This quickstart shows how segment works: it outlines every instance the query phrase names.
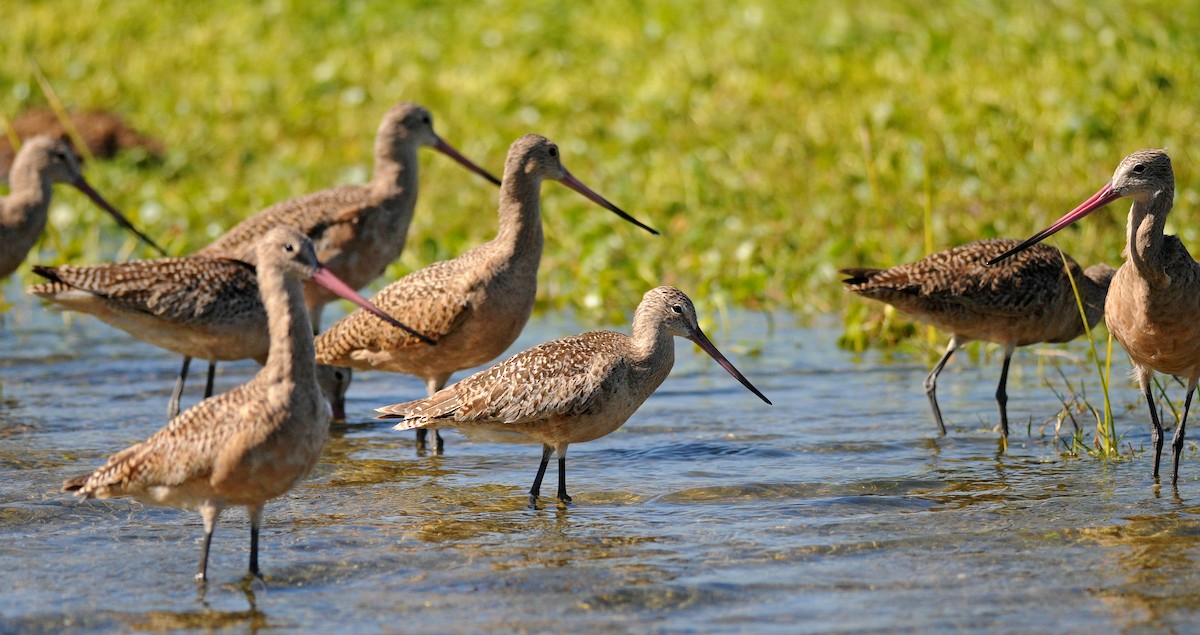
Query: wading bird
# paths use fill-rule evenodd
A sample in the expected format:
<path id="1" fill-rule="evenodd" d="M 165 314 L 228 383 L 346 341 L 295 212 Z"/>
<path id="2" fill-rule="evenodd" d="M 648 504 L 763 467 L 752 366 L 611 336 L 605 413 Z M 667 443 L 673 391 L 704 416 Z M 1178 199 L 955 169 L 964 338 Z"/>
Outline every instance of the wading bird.
<path id="1" fill-rule="evenodd" d="M 1004 348 L 1003 365 L 996 394 L 1003 437 L 1008 435 L 1006 383 L 1011 359 L 1016 347 L 1043 342 L 1069 342 L 1085 332 L 1069 275 L 1078 287 L 1089 325 L 1094 325 L 1104 312 L 1105 298 L 1114 270 L 1106 264 L 1097 264 L 1085 270 L 1054 247 L 1038 246 L 998 267 L 985 267 L 984 262 L 1019 243 L 1010 239 L 992 239 L 978 241 L 932 254 L 918 261 L 884 269 L 854 268 L 842 270 L 848 290 L 864 297 L 888 303 L 910 317 L 952 334 L 946 351 L 925 379 L 925 389 L 941 436 L 947 433 L 936 397 L 936 379 L 953 353 L 970 340 L 995 342 Z"/>
<path id="2" fill-rule="evenodd" d="M 215 362 L 253 359 L 264 365 L 270 346 L 267 311 L 261 299 L 254 266 L 236 260 L 195 256 L 77 266 L 34 266 L 32 270 L 50 281 L 29 287 L 28 291 L 64 309 L 88 314 L 143 341 L 185 356 L 185 361 L 194 357 L 210 361 L 206 394 L 212 396 Z M 344 419 L 344 398 L 351 379 L 351 369 L 317 365 L 317 380 L 331 404 L 336 422 Z M 168 405 L 168 420 L 177 416 L 183 385 L 178 380 Z"/>
<path id="3" fill-rule="evenodd" d="M 390 109 L 379 126 L 374 143 L 375 165 L 372 179 L 366 184 L 343 185 L 319 191 L 272 205 L 240 223 L 210 244 L 196 252 L 196 256 L 229 258 L 255 263 L 255 243 L 271 228 L 282 225 L 298 228 L 313 241 L 319 257 L 329 270 L 356 290 L 360 289 L 379 276 L 402 252 L 415 207 L 418 191 L 418 149 L 430 147 L 450 157 L 470 170 L 498 186 L 500 181 L 457 151 L 434 132 L 431 114 L 423 106 L 401 102 Z M 310 281 L 305 281 L 304 289 L 312 327 L 319 330 L 322 308 L 336 296 Z M 181 393 L 191 359 L 185 355 L 176 390 Z M 210 361 L 209 377 L 214 373 L 212 357 Z"/>
<path id="4" fill-rule="evenodd" d="M 1166 219 L 1173 206 L 1175 181 L 1170 158 L 1164 150 L 1149 149 L 1135 152 L 1121 161 L 1110 182 L 1090 198 L 1046 229 L 991 260 L 989 264 L 1000 263 L 1119 198 L 1128 197 L 1132 199 L 1127 226 L 1126 260 L 1117 271 L 1112 281 L 1104 313 L 1108 329 L 1129 354 L 1137 380 L 1149 406 L 1155 450 L 1153 477 L 1158 480 L 1163 433 L 1152 391 L 1153 375 L 1155 371 L 1187 378 L 1187 389 L 1183 415 L 1174 434 L 1172 484 L 1176 484 L 1188 413 L 1200 373 L 1200 267 L 1176 235 L 1164 235 Z"/>
<path id="5" fill-rule="evenodd" d="M 684 337 L 694 342 L 742 384 L 766 403 L 771 404 L 713 345 L 699 327 L 693 303 L 680 289 L 664 286 L 646 292 L 634 315 L 632 336 L 610 331 L 595 331 L 542 343 L 423 399 L 379 408 L 380 419 L 403 418 L 395 429 L 455 427 L 469 437 L 498 442 L 542 444 L 542 458 L 529 495 L 531 504 L 536 504 L 542 480 L 552 453 L 558 456 L 558 499 L 565 503 L 572 501 L 566 490 L 566 454 L 568 445 L 598 439 L 618 429 L 667 377 L 674 363 L 674 337 Z"/>
<path id="6" fill-rule="evenodd" d="M 312 332 L 300 280 L 312 280 L 340 296 L 366 307 L 370 305 L 318 262 L 312 243 L 296 229 L 280 227 L 271 230 L 259 241 L 257 278 L 269 321 L 270 351 L 265 365 L 247 384 L 203 401 L 181 414 L 145 441 L 113 455 L 104 466 L 90 474 L 67 480 L 62 488 L 84 499 L 130 496 L 148 503 L 196 509 L 202 514 L 205 532 L 196 579 L 206 580 L 208 553 L 215 524 L 224 507 L 246 505 L 251 523 L 249 574 L 261 577 L 258 562 L 258 541 L 264 503 L 288 491 L 316 465 L 328 435 L 330 412 L 316 385 Z M 380 318 L 392 319 L 376 309 Z"/>
<path id="7" fill-rule="evenodd" d="M 436 263 L 393 282 L 373 297 L 371 301 L 413 328 L 437 341 L 434 347 L 410 335 L 382 327 L 366 313 L 357 311 L 337 322 L 317 338 L 317 358 L 319 363 L 362 369 L 406 373 L 423 378 L 430 396 L 443 388 L 453 372 L 489 362 L 504 352 L 518 337 L 531 314 L 537 290 L 537 276 L 544 242 L 539 190 L 544 179 L 557 180 L 628 221 L 658 234 L 585 186 L 563 166 L 558 146 L 543 136 L 530 134 L 513 142 L 508 153 L 500 195 L 498 233 L 496 238 L 454 259 Z M 417 447 L 425 446 L 426 431 L 418 430 Z M 443 441 L 435 430 L 435 451 L 441 452 Z"/>

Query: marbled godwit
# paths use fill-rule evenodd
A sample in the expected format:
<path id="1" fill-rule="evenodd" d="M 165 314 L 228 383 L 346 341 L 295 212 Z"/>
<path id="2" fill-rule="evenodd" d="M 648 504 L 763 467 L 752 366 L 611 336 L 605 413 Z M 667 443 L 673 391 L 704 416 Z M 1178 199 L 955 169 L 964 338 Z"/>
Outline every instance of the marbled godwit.
<path id="1" fill-rule="evenodd" d="M 543 136 L 526 134 L 511 145 L 507 156 L 499 206 L 499 230 L 496 238 L 454 259 L 440 262 L 396 280 L 373 297 L 372 302 L 386 310 L 399 312 L 406 323 L 437 340 L 436 348 L 406 334 L 390 333 L 376 327 L 365 313 L 356 312 L 344 318 L 317 337 L 317 355 L 319 363 L 410 374 L 423 378 L 430 397 L 443 387 L 453 372 L 486 363 L 503 353 L 518 337 L 530 315 L 535 300 L 538 270 L 543 248 L 543 231 L 540 210 L 540 189 L 543 179 L 556 179 L 601 206 L 652 233 L 658 234 L 582 184 L 562 164 L 557 146 Z M 418 447 L 425 444 L 425 430 L 418 430 Z M 440 451 L 443 440 L 435 433 L 435 448 Z"/>
<path id="2" fill-rule="evenodd" d="M 535 504 L 550 456 L 558 453 L 558 499 L 570 503 L 565 481 L 565 457 L 568 445 L 603 437 L 620 427 L 667 377 L 674 363 L 674 336 L 684 337 L 696 343 L 734 377 L 767 404 L 771 403 L 718 351 L 699 328 L 693 303 L 681 290 L 664 286 L 647 291 L 635 312 L 632 337 L 610 331 L 595 331 L 540 344 L 440 391 L 428 398 L 380 408 L 381 418 L 404 418 L 396 429 L 453 427 L 472 437 L 498 442 L 539 443 L 543 446 L 542 460 L 530 492 L 531 503 Z"/>
<path id="3" fill-rule="evenodd" d="M 993 265 L 1022 251 L 1118 198 L 1130 196 L 1133 200 L 1128 217 L 1126 260 L 1114 275 L 1104 313 L 1108 329 L 1129 354 L 1141 389 L 1148 403 L 1153 427 L 1152 438 L 1155 447 L 1154 478 L 1158 479 L 1163 432 L 1151 390 L 1154 371 L 1188 378 L 1184 412 L 1173 439 L 1173 465 L 1172 484 L 1176 484 L 1188 412 L 1200 374 L 1200 267 L 1176 235 L 1164 236 L 1165 223 L 1173 204 L 1175 180 L 1169 155 L 1163 150 L 1151 149 L 1136 152 L 1126 157 L 1118 166 L 1110 182 L 1089 199 L 1044 230 L 988 262 Z"/>
<path id="4" fill-rule="evenodd" d="M 462 155 L 434 132 L 431 114 L 422 106 L 402 102 L 388 111 L 379 127 L 375 141 L 375 165 L 373 179 L 367 184 L 338 186 L 272 205 L 239 224 L 212 243 L 198 251 L 196 255 L 239 259 L 253 264 L 255 244 L 268 228 L 281 225 L 297 227 L 313 241 L 319 257 L 328 269 L 355 289 L 361 288 L 382 274 L 387 266 L 401 254 L 413 214 L 418 190 L 418 149 L 423 146 L 433 147 L 498 186 L 500 181 Z M 305 294 L 314 327 L 319 328 L 321 308 L 336 297 L 318 285 L 305 282 Z"/>
<path id="5" fill-rule="evenodd" d="M 53 183 L 67 183 L 73 185 L 109 214 L 123 227 L 132 232 L 160 253 L 166 254 L 157 244 L 131 224 L 122 214 L 95 191 L 83 177 L 73 152 L 66 142 L 43 136 L 32 138 L 23 145 L 14 162 L 10 177 L 11 189 L 9 195 L 0 201 L 0 279 L 15 271 L 40 236 L 45 227 Z"/>
<path id="6" fill-rule="evenodd" d="M 30 287 L 29 292 L 52 302 L 65 309 L 87 313 L 148 343 L 185 356 L 210 360 L 210 369 L 206 397 L 211 395 L 213 377 L 211 371 L 217 361 L 229 361 L 249 358 L 265 364 L 269 353 L 268 314 L 259 293 L 259 285 L 253 266 L 237 260 L 194 256 L 186 258 L 172 258 L 81 266 L 33 267 L 34 272 L 51 281 Z M 349 379 L 349 370 L 320 367 L 318 380 L 331 402 L 338 420 L 344 419 L 344 395 Z M 168 410 L 169 419 L 177 415 L 182 387 L 181 380 L 176 385 Z"/>
<path id="7" fill-rule="evenodd" d="M 952 334 L 945 353 L 923 382 L 941 436 L 947 433 L 936 397 L 936 379 L 954 351 L 973 339 L 1000 344 L 1005 349 L 997 394 L 1003 437 L 1008 435 L 1006 380 L 1014 348 L 1042 342 L 1069 342 L 1085 332 L 1060 250 L 1043 245 L 1006 263 L 1005 267 L 985 267 L 983 261 L 1019 243 L 1010 239 L 992 239 L 978 241 L 933 254 L 915 262 L 884 269 L 853 268 L 840 271 L 850 277 L 843 281 L 851 292 L 890 304 L 909 316 Z M 1097 264 L 1083 271 L 1075 261 L 1067 257 L 1070 275 L 1079 286 L 1089 324 L 1095 324 L 1104 311 L 1105 298 L 1114 270 L 1106 264 Z"/>
<path id="8" fill-rule="evenodd" d="M 400 103 L 390 109 L 381 122 L 375 140 L 375 165 L 372 180 L 367 184 L 338 186 L 272 205 L 244 221 L 195 254 L 201 256 L 233 258 L 253 263 L 255 242 L 269 228 L 280 225 L 295 226 L 311 238 L 316 246 L 319 257 L 329 270 L 355 289 L 361 288 L 383 273 L 386 267 L 400 255 L 414 211 L 418 189 L 418 148 L 427 146 L 445 154 L 497 186 L 500 181 L 462 155 L 434 132 L 431 114 L 423 107 L 410 103 Z M 305 294 L 313 329 L 319 329 L 322 308 L 335 297 L 317 285 L 305 281 Z M 184 358 L 177 390 L 182 390 L 191 359 Z M 215 371 L 210 363 L 209 376 Z"/>
<path id="9" fill-rule="evenodd" d="M 148 503 L 199 509 L 206 529 L 196 579 L 205 580 L 210 541 L 218 516 L 227 505 L 246 505 L 251 522 L 250 575 L 259 576 L 257 547 L 264 503 L 290 490 L 317 462 L 327 437 L 329 411 L 317 390 L 312 339 L 300 279 L 313 279 L 339 295 L 363 305 L 370 305 L 319 263 L 312 243 L 297 230 L 283 227 L 273 229 L 259 242 L 257 278 L 269 319 L 270 351 L 266 364 L 251 381 L 190 408 L 145 441 L 112 456 L 103 467 L 90 474 L 65 481 L 63 488 L 85 499 L 130 496 Z"/>

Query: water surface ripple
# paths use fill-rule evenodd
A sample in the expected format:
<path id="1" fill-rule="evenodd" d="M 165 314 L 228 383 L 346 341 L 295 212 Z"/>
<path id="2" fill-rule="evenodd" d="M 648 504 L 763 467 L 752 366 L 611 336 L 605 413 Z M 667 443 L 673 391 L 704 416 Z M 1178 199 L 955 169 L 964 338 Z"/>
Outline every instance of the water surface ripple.
<path id="1" fill-rule="evenodd" d="M 684 340 L 674 373 L 624 428 L 606 438 L 571 448 L 569 470 L 574 506 L 528 509 L 525 497 L 539 458 L 538 447 L 477 444 L 451 432 L 444 457 L 416 456 L 411 436 L 370 420 L 372 407 L 423 395 L 416 378 L 370 373 L 357 374 L 348 405 L 351 423 L 335 428 L 324 459 L 310 479 L 267 509 L 261 549 L 266 582 L 244 585 L 249 526 L 242 511 L 227 512 L 214 537 L 208 592 L 202 599 L 191 579 L 201 535 L 199 515 L 119 501 L 81 503 L 57 491 L 61 479 L 95 468 L 110 454 L 160 428 L 178 360 L 84 316 L 65 318 L 22 298 L 12 283 L 7 298 L 17 301 L 0 330 L 0 632 L 244 632 L 296 630 L 348 633 L 660 632 L 1056 632 L 1195 630 L 1200 624 L 1200 464 L 1189 450 L 1178 490 L 1152 487 L 1148 456 L 1116 463 L 1064 456 L 1045 422 L 1059 407 L 1045 380 L 1064 390 L 1054 365 L 1094 396 L 1100 393 L 1087 365 L 1021 351 L 1008 384 L 1014 435 L 1005 451 L 993 431 L 998 358 L 957 358 L 942 375 L 940 397 L 951 435 L 938 439 L 921 387 L 929 358 L 871 353 L 858 357 L 836 348 L 836 326 L 795 327 L 789 318 L 740 313 L 732 326 L 709 328 L 714 340 L 777 405 L 766 407 Z M 1119 429 L 1134 449 L 1148 445 L 1148 427 L 1134 388 L 1114 381 Z M 514 349 L 586 329 L 567 318 L 537 315 Z M 254 364 L 224 364 L 217 383 L 224 390 L 249 378 Z M 201 382 L 196 376 L 184 402 L 195 403 Z M 1123 358 L 1113 368 L 1118 377 L 1128 369 Z"/>

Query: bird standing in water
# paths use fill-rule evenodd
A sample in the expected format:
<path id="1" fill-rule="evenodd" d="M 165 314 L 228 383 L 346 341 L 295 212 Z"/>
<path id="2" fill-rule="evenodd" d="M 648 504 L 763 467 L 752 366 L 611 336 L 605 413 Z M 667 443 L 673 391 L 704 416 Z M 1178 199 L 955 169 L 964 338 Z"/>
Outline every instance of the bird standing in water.
<path id="1" fill-rule="evenodd" d="M 415 375 L 425 380 L 428 396 L 442 389 L 453 372 L 490 362 L 505 351 L 521 333 L 533 309 L 537 291 L 537 277 L 544 245 L 540 198 L 542 180 L 558 180 L 600 206 L 656 235 L 656 231 L 641 223 L 581 183 L 563 165 L 558 146 L 545 137 L 529 133 L 510 145 L 500 195 L 498 236 L 452 260 L 438 262 L 393 282 L 373 297 L 371 301 L 410 326 L 437 341 L 436 347 L 411 335 L 384 328 L 367 314 L 357 311 L 339 321 L 319 336 L 316 342 L 318 363 L 364 370 L 381 370 Z M 425 447 L 426 430 L 418 429 L 417 448 Z M 434 452 L 441 452 L 443 441 L 435 430 Z"/>
<path id="2" fill-rule="evenodd" d="M 199 510 L 206 528 L 196 580 L 206 580 L 208 555 L 214 527 L 223 508 L 233 505 L 246 505 L 251 523 L 249 574 L 259 577 L 258 542 L 264 503 L 287 492 L 314 467 L 328 437 L 329 410 L 317 387 L 311 329 L 300 280 L 309 278 L 338 295 L 366 307 L 370 305 L 319 263 L 310 240 L 293 228 L 279 227 L 268 232 L 257 246 L 259 286 L 269 319 L 270 351 L 265 365 L 250 381 L 230 391 L 205 400 L 181 414 L 150 438 L 112 456 L 103 467 L 88 475 L 68 479 L 62 488 L 84 499 L 130 496 L 147 503 Z M 392 319 L 376 309 L 378 317 Z"/>
<path id="3" fill-rule="evenodd" d="M 1153 477 L 1158 481 L 1163 432 L 1152 391 L 1153 374 L 1159 372 L 1185 378 L 1187 382 L 1184 410 L 1172 441 L 1173 457 L 1172 484 L 1176 484 L 1188 413 L 1200 375 L 1200 267 L 1176 235 L 1165 235 L 1165 224 L 1173 205 L 1175 181 L 1171 160 L 1164 149 L 1148 149 L 1132 153 L 1120 162 L 1111 180 L 1090 198 L 1046 229 L 990 260 L 989 264 L 1001 263 L 1093 212 L 1122 197 L 1132 198 L 1127 224 L 1126 260 L 1113 277 L 1104 313 L 1108 329 L 1129 354 L 1141 390 L 1149 406 L 1155 450 Z"/>
<path id="4" fill-rule="evenodd" d="M 1043 342 L 1068 342 L 1085 333 L 1069 275 L 1074 279 L 1084 304 L 1088 325 L 1095 324 L 1104 311 L 1106 293 L 1114 270 L 1103 263 L 1085 269 L 1055 248 L 1043 245 L 1005 263 L 1002 267 L 985 267 L 984 261 L 1018 244 L 1018 240 L 989 238 L 932 254 L 918 261 L 883 269 L 855 268 L 841 270 L 848 290 L 864 297 L 888 303 L 910 317 L 952 334 L 947 349 L 923 383 L 941 436 L 947 433 L 936 397 L 936 379 L 953 353 L 972 339 L 1000 344 L 1005 352 L 996 398 L 999 408 L 1002 436 L 1008 437 L 1007 397 L 1006 386 L 1010 362 L 1016 347 Z"/>
<path id="5" fill-rule="evenodd" d="M 597 439 L 617 430 L 666 379 L 674 363 L 674 336 L 692 340 L 743 385 L 766 403 L 771 404 L 714 346 L 699 327 L 693 302 L 681 291 L 664 285 L 647 291 L 635 312 L 632 336 L 610 331 L 595 331 L 542 343 L 423 399 L 379 408 L 380 419 L 403 418 L 395 429 L 455 427 L 468 436 L 487 441 L 542 444 L 543 450 L 540 465 L 529 494 L 531 504 L 536 504 L 549 459 L 555 452 L 558 457 L 558 499 L 566 504 L 572 501 L 566 490 L 566 453 L 569 445 Z"/>

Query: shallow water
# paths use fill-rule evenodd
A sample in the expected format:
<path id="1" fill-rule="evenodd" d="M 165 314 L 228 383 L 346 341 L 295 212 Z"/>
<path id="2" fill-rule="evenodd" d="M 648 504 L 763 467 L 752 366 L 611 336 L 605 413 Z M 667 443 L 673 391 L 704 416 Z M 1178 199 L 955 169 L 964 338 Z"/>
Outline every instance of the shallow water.
<path id="1" fill-rule="evenodd" d="M 1200 464 L 1188 454 L 1178 489 L 1151 484 L 1149 455 L 1119 462 L 1065 457 L 1044 420 L 1060 409 L 1044 378 L 1063 390 L 1053 365 L 1097 395 L 1086 364 L 1019 352 L 1009 384 L 1013 437 L 1004 451 L 992 427 L 998 359 L 956 358 L 943 374 L 939 394 L 951 434 L 938 439 L 920 384 L 931 360 L 853 355 L 836 348 L 837 326 L 797 328 L 787 316 L 735 315 L 736 323 L 708 334 L 776 405 L 766 407 L 687 341 L 677 341 L 678 362 L 672 376 L 620 431 L 594 442 L 572 446 L 568 467 L 573 506 L 529 509 L 526 494 L 536 468 L 539 448 L 474 443 L 450 432 L 444 457 L 417 457 L 411 436 L 369 420 L 372 407 L 423 396 L 418 379 L 374 373 L 356 375 L 348 406 L 351 424 L 337 428 L 315 475 L 267 508 L 260 553 L 267 581 L 244 584 L 249 526 L 242 510 L 227 511 L 214 536 L 208 592 L 201 598 L 192 579 L 202 531 L 199 515 L 120 500 L 82 503 L 57 491 L 62 479 L 98 467 L 108 455 L 160 428 L 178 360 L 83 315 L 68 319 L 33 304 L 10 283 L 7 296 L 16 302 L 0 331 L 0 632 L 321 630 L 327 632 L 928 632 L 938 630 L 1006 632 L 1188 631 L 1200 624 L 1200 517 Z M 1133 448 L 1148 444 L 1148 425 L 1134 389 L 1117 381 L 1118 427 Z M 514 349 L 590 328 L 560 317 L 536 316 Z M 223 365 L 218 390 L 246 381 L 255 365 Z M 196 402 L 201 381 L 195 374 L 184 405 Z M 1085 349 L 1078 342 L 1066 350 L 1078 359 Z"/>

